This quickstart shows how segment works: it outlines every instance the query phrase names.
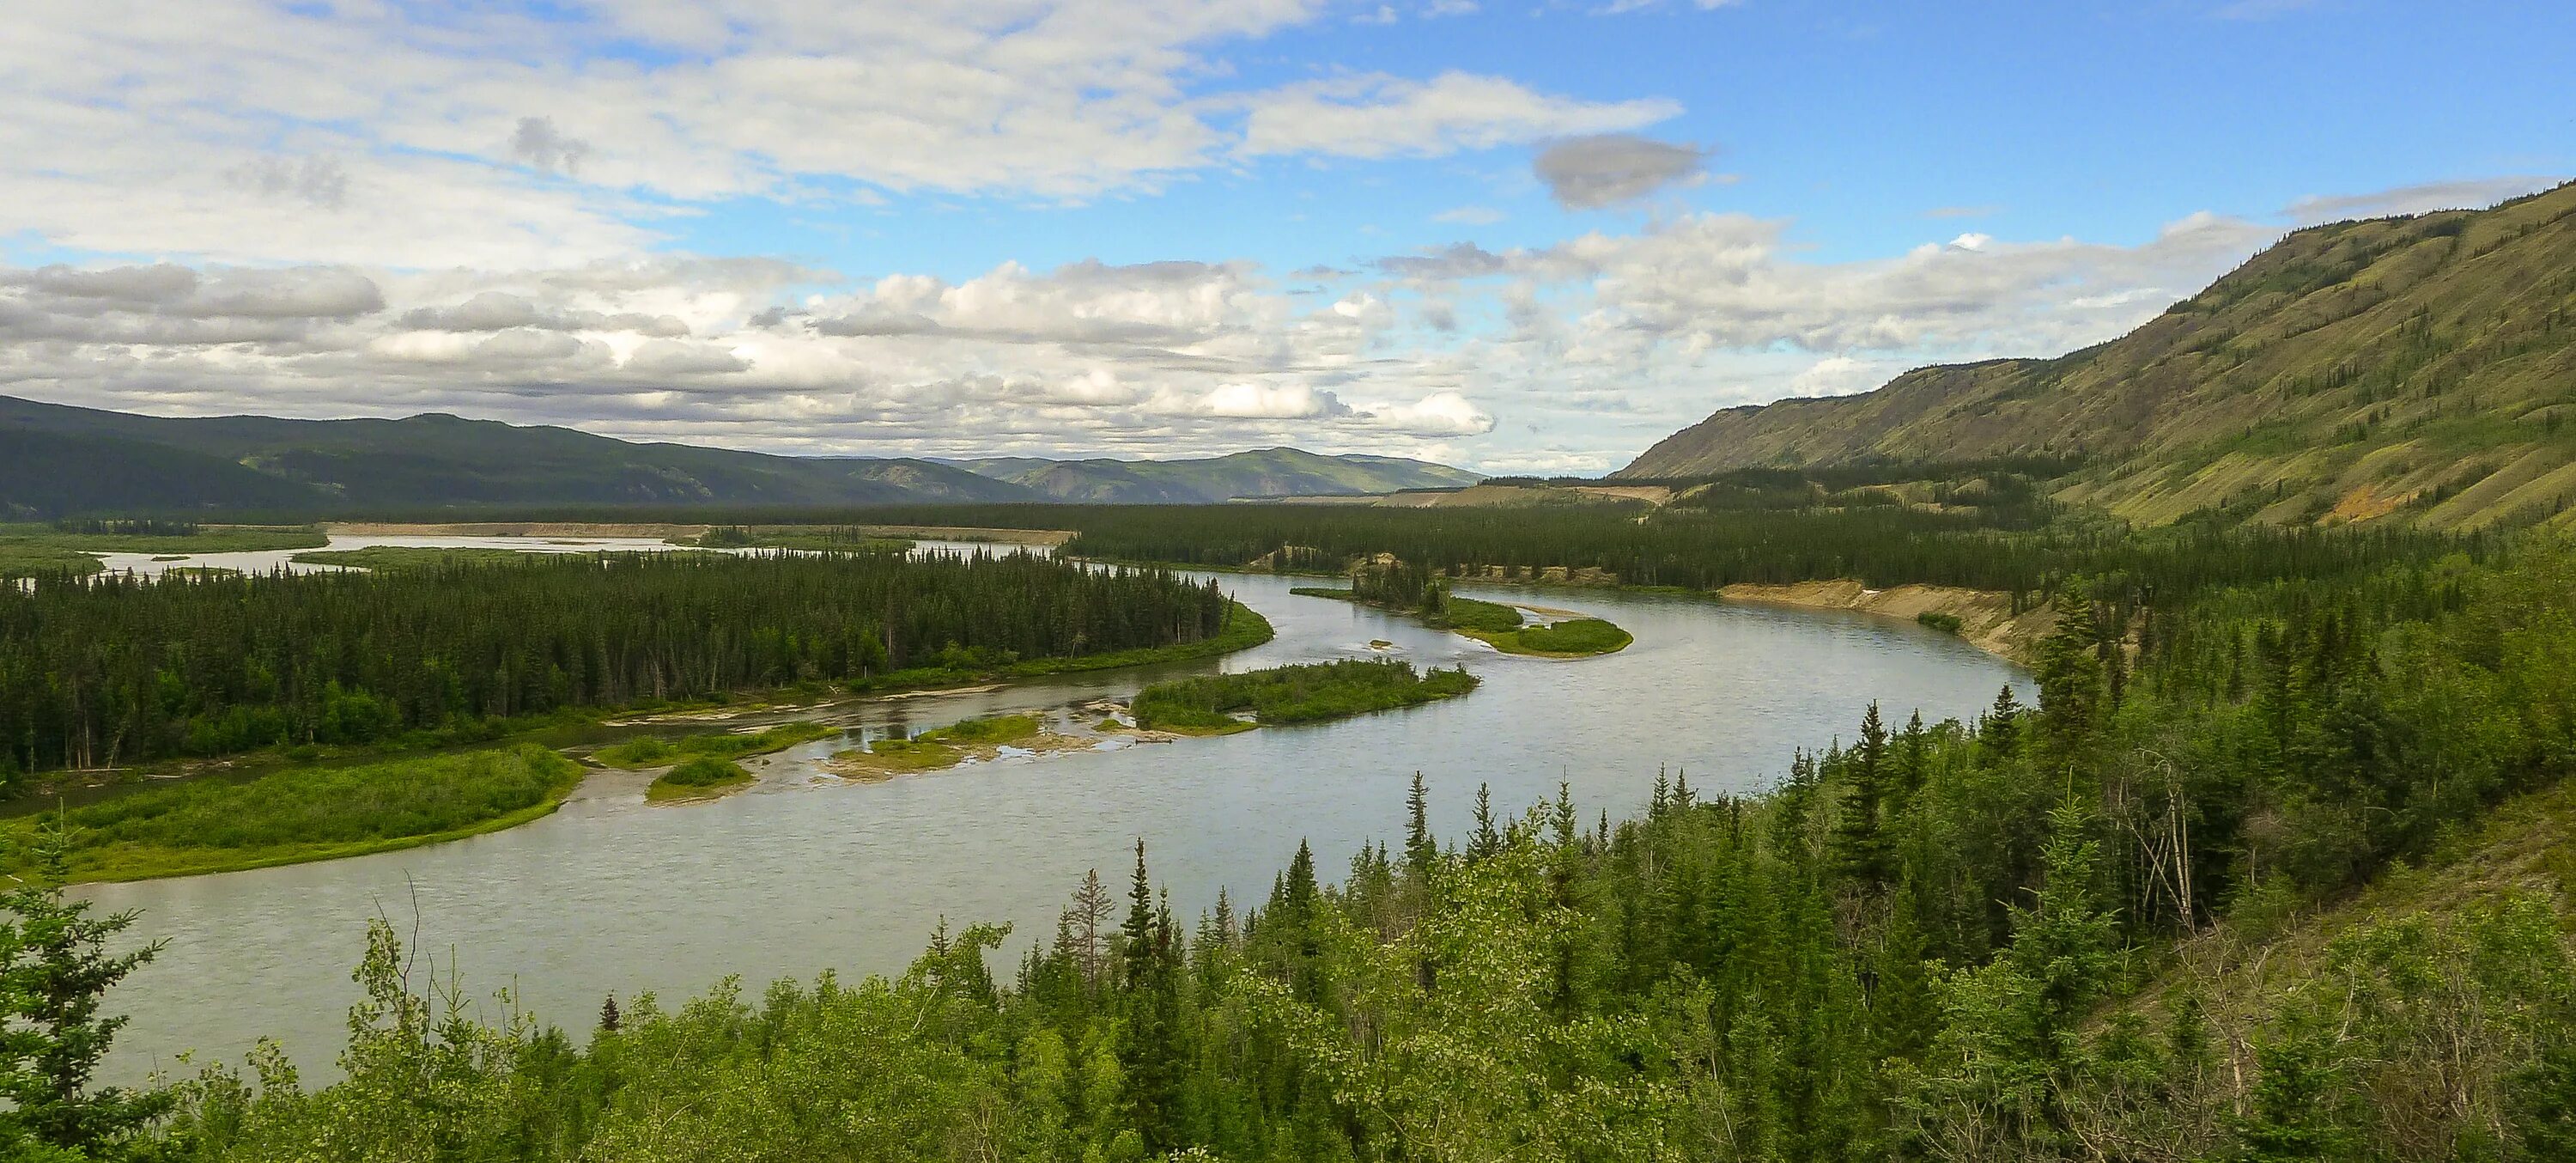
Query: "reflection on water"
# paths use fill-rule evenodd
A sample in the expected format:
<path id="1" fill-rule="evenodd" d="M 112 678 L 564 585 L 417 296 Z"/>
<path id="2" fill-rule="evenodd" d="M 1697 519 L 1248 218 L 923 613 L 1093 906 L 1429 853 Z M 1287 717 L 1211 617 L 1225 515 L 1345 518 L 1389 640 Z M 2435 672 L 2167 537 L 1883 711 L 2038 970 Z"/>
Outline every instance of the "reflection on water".
<path id="1" fill-rule="evenodd" d="M 1568 780 L 1584 816 L 1640 810 L 1659 769 L 1679 769 L 1708 791 L 1757 788 L 1784 771 L 1792 749 L 1846 736 L 1873 698 L 1894 718 L 1972 716 L 2014 672 L 1954 638 L 1889 620 L 1799 613 L 1612 592 L 1550 590 L 1542 603 L 1610 617 L 1638 639 L 1623 653 L 1573 662 L 1515 657 L 1346 602 L 1291 596 L 1287 578 L 1218 575 L 1279 628 L 1274 643 L 1224 660 L 1058 678 L 983 692 L 873 700 L 834 708 L 854 731 L 915 730 L 997 712 L 1070 713 L 1162 677 L 1392 652 L 1422 665 L 1468 664 L 1486 683 L 1466 698 L 1336 723 L 994 761 L 878 783 L 849 784 L 821 773 L 820 761 L 849 742 L 828 739 L 750 762 L 762 784 L 720 801 L 648 807 L 641 774 L 596 773 L 557 815 L 509 832 L 359 859 L 83 890 L 110 909 L 142 908 L 139 932 L 169 938 L 169 948 L 114 999 L 133 1014 L 112 1073 L 128 1079 L 184 1050 L 233 1060 L 260 1034 L 278 1035 L 305 1068 L 326 1071 L 341 1038 L 366 919 L 382 913 L 444 965 L 451 953 L 473 995 L 510 985 L 538 1016 L 582 1029 L 608 994 L 693 995 L 731 973 L 756 986 L 776 977 L 901 970 L 937 922 L 1012 921 L 1011 957 L 1052 933 L 1054 912 L 1087 868 L 1115 879 L 1140 836 L 1179 913 L 1194 916 L 1226 884 L 1240 900 L 1260 896 L 1303 837 L 1331 867 L 1365 841 L 1400 841 L 1406 784 L 1417 769 L 1429 780 L 1434 827 L 1460 834 L 1481 780 L 1499 805 L 1532 805 Z"/>

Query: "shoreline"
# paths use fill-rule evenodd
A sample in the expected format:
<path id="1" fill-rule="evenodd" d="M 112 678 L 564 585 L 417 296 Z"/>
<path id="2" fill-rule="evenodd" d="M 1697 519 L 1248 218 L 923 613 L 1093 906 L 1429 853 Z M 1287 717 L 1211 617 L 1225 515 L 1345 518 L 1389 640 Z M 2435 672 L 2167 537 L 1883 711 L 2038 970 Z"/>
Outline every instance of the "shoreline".
<path id="1" fill-rule="evenodd" d="M 1738 582 L 1712 592 L 1719 600 L 1794 609 L 1846 611 L 1913 621 L 1923 612 L 1956 616 L 1962 624 L 1955 636 L 1987 653 L 2026 668 L 2033 664 L 2036 644 L 2054 627 L 2055 615 L 2045 604 L 2013 615 L 2007 593 L 1918 584 L 1908 584 L 1874 590 L 1851 578 L 1785 584 Z"/>

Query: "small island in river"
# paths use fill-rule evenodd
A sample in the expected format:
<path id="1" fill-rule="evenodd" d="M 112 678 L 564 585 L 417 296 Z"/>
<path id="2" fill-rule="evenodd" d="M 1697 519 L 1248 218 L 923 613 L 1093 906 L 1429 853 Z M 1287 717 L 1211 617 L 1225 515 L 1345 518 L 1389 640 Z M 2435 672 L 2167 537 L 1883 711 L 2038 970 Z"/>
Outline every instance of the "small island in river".
<path id="1" fill-rule="evenodd" d="M 1505 653 L 1556 659 L 1580 658 L 1615 652 L 1633 643 L 1633 635 L 1606 620 L 1558 611 L 1531 611 L 1567 614 L 1556 621 L 1530 622 L 1522 607 L 1455 596 L 1440 576 L 1400 561 L 1361 566 L 1353 575 L 1351 588 L 1296 587 L 1290 591 L 1295 595 L 1331 598 L 1414 615 L 1426 625 L 1446 629 L 1486 643 Z"/>
<path id="2" fill-rule="evenodd" d="M 1138 725 L 1147 730 L 1197 735 L 1224 734 L 1269 725 L 1317 722 L 1451 698 L 1472 691 L 1481 681 L 1463 669 L 1420 672 L 1402 660 L 1348 660 L 1325 663 L 1292 665 L 1246 672 L 1156 683 L 1141 689 L 1130 704 Z"/>

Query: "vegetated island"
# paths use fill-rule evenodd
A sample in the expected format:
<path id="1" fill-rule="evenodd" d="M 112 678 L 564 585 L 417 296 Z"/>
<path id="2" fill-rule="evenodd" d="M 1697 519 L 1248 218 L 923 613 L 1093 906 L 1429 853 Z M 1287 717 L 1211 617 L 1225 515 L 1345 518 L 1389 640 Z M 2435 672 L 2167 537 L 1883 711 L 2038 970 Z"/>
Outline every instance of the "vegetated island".
<path id="1" fill-rule="evenodd" d="M 710 799 L 750 786 L 757 779 L 738 763 L 711 755 L 698 755 L 683 761 L 656 778 L 647 788 L 646 799 L 650 802 Z"/>
<path id="2" fill-rule="evenodd" d="M 580 764 L 547 762 L 565 785 L 448 767 L 460 746 L 570 747 L 616 713 L 779 697 L 828 697 L 1210 656 L 1269 640 L 1270 623 L 1215 589 L 1158 571 L 1105 571 L 1028 556 L 920 559 L 860 554 L 740 556 L 682 553 L 524 554 L 509 568 L 447 560 L 365 573 L 204 577 L 177 584 L 0 587 L 0 712 L 13 726 L 0 751 L 0 795 L 74 784 L 121 783 L 69 817 L 78 879 L 142 879 L 353 855 L 503 828 L 542 816 L 579 780 Z M 734 757 L 783 742 L 775 733 L 762 742 L 671 743 L 673 760 Z M 227 827 L 136 832 L 137 824 L 185 809 Z M 278 805 L 297 800 L 330 805 L 298 815 Z M 248 786 L 263 798 L 225 807 Z M 104 657 L 93 649 L 103 639 L 124 644 Z"/>
<path id="3" fill-rule="evenodd" d="M 17 818 L 0 827 L 11 871 L 32 851 L 37 829 L 61 821 L 71 876 L 74 881 L 121 881 L 249 869 L 361 855 L 429 844 L 517 826 L 552 813 L 582 779 L 582 767 L 540 745 L 519 745 L 334 766 L 301 765 L 242 780 L 203 778 L 143 789 L 89 805 Z"/>
<path id="4" fill-rule="evenodd" d="M 1633 636 L 1614 624 L 1599 618 L 1570 618 L 1551 623 L 1528 623 L 1518 607 L 1456 596 L 1450 592 L 1445 578 L 1396 558 L 1360 565 L 1353 573 L 1351 588 L 1294 587 L 1291 594 L 1338 599 L 1414 615 L 1427 625 L 1446 629 L 1487 643 L 1505 653 L 1547 658 L 1572 659 L 1616 652 L 1633 643 Z"/>
<path id="5" fill-rule="evenodd" d="M 1190 735 L 1223 735 L 1262 726 L 1316 722 L 1425 703 L 1463 695 L 1476 688 L 1481 680 L 1463 669 L 1418 671 L 1408 662 L 1391 658 L 1294 665 L 1157 683 L 1142 688 L 1129 704 L 1137 723 L 1143 729 Z"/>
<path id="6" fill-rule="evenodd" d="M 1025 713 L 965 720 L 949 726 L 925 731 L 908 738 L 892 737 L 873 740 L 864 747 L 836 753 L 825 765 L 826 769 L 844 777 L 867 780 L 883 779 L 902 774 L 950 768 L 971 760 L 988 760 L 999 756 L 1005 747 L 1037 752 L 1068 750 L 1091 745 L 1091 740 L 1050 732 L 1039 717 Z"/>
<path id="7" fill-rule="evenodd" d="M 633 771 L 683 763 L 696 758 L 731 760 L 770 753 L 835 734 L 838 729 L 821 723 L 801 721 L 774 725 L 754 732 L 717 732 L 697 734 L 673 740 L 654 736 L 644 736 L 601 747 L 590 758 L 605 766 Z"/>

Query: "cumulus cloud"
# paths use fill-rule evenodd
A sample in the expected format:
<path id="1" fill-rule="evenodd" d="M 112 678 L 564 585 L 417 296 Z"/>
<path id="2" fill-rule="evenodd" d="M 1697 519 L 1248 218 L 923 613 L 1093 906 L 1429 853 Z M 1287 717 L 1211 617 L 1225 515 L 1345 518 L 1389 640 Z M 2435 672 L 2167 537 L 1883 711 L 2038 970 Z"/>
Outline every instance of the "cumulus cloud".
<path id="1" fill-rule="evenodd" d="M 652 249 L 670 215 L 725 199 L 867 202 L 890 190 L 1062 200 L 1157 189 L 1185 175 L 1256 158 L 1429 156 L 1563 135 L 1638 128 L 1678 112 L 1666 99 L 1584 100 L 1477 73 L 1378 74 L 1277 84 L 1246 83 L 1220 54 L 1224 47 L 1328 16 L 1306 0 L 1217 0 L 1100 5 L 1086 0 L 576 5 L 538 20 L 501 5 L 440 8 L 432 27 L 416 5 L 276 5 L 255 0 L 206 0 L 181 21 L 148 4 L 107 0 L 13 10 L 12 35 L 0 39 L 0 156 L 47 159 L 44 166 L 0 167 L 0 235 L 30 232 L 57 245 L 99 252 L 184 254 L 218 260 L 508 268 L 572 265 Z M 1447 1 L 1418 9 L 1426 16 L 1463 10 Z"/>
<path id="2" fill-rule="evenodd" d="M 1255 262 L 1071 263 L 1045 270 L 1007 261 L 971 278 L 896 273 L 864 283 L 777 261 L 660 256 L 527 269 L 135 264 L 0 269 L 0 393 L 162 413 L 398 414 L 432 410 L 784 452 L 953 454 L 1074 448 L 1163 456 L 1283 443 L 1565 471 L 1613 468 L 1642 446 L 1718 406 L 1867 389 L 1910 365 L 2002 355 L 2051 355 L 2112 337 L 2144 321 L 2278 236 L 2278 227 L 2205 213 L 2183 217 L 2136 246 L 1982 233 L 1941 238 L 1877 259 L 1819 263 L 1786 242 L 1788 221 L 1697 212 L 1540 246 L 1492 251 L 1468 243 L 1277 278 Z"/>
<path id="3" fill-rule="evenodd" d="M 1623 133 L 1607 133 L 1568 138 L 1550 144 L 1536 155 L 1532 169 L 1559 205 L 1572 209 L 1595 209 L 1637 200 L 1667 186 L 1699 179 L 1708 154 L 1695 146 L 1679 145 Z"/>

